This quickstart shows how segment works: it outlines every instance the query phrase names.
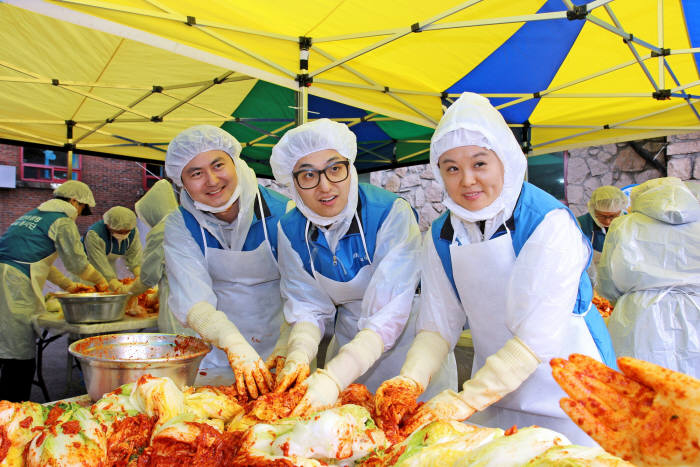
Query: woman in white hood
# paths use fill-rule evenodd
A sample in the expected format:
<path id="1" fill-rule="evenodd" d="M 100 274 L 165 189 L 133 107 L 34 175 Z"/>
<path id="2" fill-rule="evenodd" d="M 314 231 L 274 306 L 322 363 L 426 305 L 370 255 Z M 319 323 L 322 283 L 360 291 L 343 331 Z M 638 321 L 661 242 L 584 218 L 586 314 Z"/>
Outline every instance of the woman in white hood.
<path id="1" fill-rule="evenodd" d="M 630 214 L 615 220 L 610 227 L 599 266 L 599 293 L 616 304 L 608 326 L 617 354 L 644 360 L 700 378 L 700 204 L 680 179 L 668 177 L 648 181 L 632 189 Z"/>
<path id="2" fill-rule="evenodd" d="M 406 429 L 412 429 L 431 419 L 469 420 L 482 425 L 506 429 L 515 424 L 519 426 L 539 425 L 559 431 L 575 442 L 593 443 L 559 408 L 559 399 L 565 396 L 552 377 L 548 362 L 552 358 L 577 353 L 585 354 L 614 367 L 615 361 L 609 335 L 601 317 L 591 305 L 592 289 L 586 270 L 591 258 L 591 246 L 580 230 L 572 213 L 552 196 L 524 181 L 526 159 L 502 116 L 484 97 L 465 92 L 446 112 L 432 137 L 430 162 L 437 180 L 445 187 L 447 212 L 433 223 L 424 241 L 421 279 L 422 299 L 417 328 L 419 332 L 399 376 L 384 384 L 380 393 L 394 386 L 408 388 L 419 395 L 442 359 L 455 346 L 467 318 L 471 329 L 475 354 L 471 380 L 465 381 L 462 392 L 444 391 L 422 406 L 407 422 Z"/>
<path id="3" fill-rule="evenodd" d="M 277 261 L 277 224 L 289 205 L 288 198 L 258 185 L 254 173 L 240 157 L 241 144 L 223 129 L 209 125 L 198 125 L 182 131 L 169 143 L 165 163 L 166 174 L 180 190 L 180 206 L 166 218 L 164 241 L 166 272 L 170 286 L 168 305 L 174 317 L 181 323 L 195 330 L 203 339 L 217 347 L 204 358 L 200 368 L 233 368 L 238 394 L 246 394 L 254 399 L 272 389 L 273 378 L 262 359 L 275 353 L 283 322 Z"/>
<path id="4" fill-rule="evenodd" d="M 277 379 L 276 391 L 282 391 L 293 384 L 303 381 L 316 354 L 326 323 L 333 323 L 333 339 L 328 349 L 325 368 L 317 370 L 308 380 L 308 391 L 292 414 L 302 415 L 333 404 L 342 390 L 354 381 L 365 385 L 373 392 L 385 378 L 396 373 L 414 336 L 415 324 L 411 310 L 419 275 L 420 234 L 415 214 L 408 203 L 394 194 L 375 186 L 359 183 L 354 163 L 357 150 L 355 135 L 343 124 L 325 118 L 289 130 L 272 150 L 271 164 L 276 181 L 290 187 L 297 207 L 282 218 L 279 231 L 281 285 L 286 320 L 293 326 L 288 343 L 288 353 L 285 365 Z M 456 366 L 452 358 L 452 365 L 456 379 Z M 446 362 L 446 354 L 439 363 Z"/>

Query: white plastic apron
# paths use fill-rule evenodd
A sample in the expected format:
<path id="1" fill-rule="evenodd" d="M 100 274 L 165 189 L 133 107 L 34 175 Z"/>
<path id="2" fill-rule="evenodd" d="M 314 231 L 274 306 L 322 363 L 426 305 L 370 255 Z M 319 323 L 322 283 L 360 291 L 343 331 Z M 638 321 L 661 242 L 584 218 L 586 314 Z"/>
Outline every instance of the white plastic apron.
<path id="1" fill-rule="evenodd" d="M 516 258 L 509 230 L 507 233 L 497 238 L 477 243 L 463 245 L 451 244 L 450 251 L 455 283 L 471 328 L 474 345 L 474 363 L 472 369 L 472 377 L 485 363 L 486 358 L 500 350 L 513 335 L 506 326 L 506 291 Z M 513 425 L 520 427 L 536 425 L 552 429 L 566 435 L 574 444 L 595 445 L 594 441 L 575 425 L 559 407 L 559 400 L 566 395 L 552 378 L 549 362 L 542 362 L 531 376 L 517 389 L 481 412 L 475 413 L 468 421 L 485 426 L 507 429 Z M 565 357 L 574 352 L 586 354 L 600 361 L 600 355 L 587 327 L 583 315 L 575 315 L 572 311 L 570 328 L 561 338 L 562 346 L 566 353 Z"/>
<path id="2" fill-rule="evenodd" d="M 305 235 L 306 244 L 314 277 L 319 285 L 329 296 L 337 308 L 334 335 L 328 347 L 326 355 L 326 363 L 336 355 L 341 347 L 351 341 L 358 332 L 357 324 L 361 316 L 363 298 L 375 269 L 367 249 L 364 231 L 356 212 L 355 218 L 358 225 L 366 257 L 369 264 L 361 268 L 353 279 L 347 282 L 335 281 L 324 276 L 315 270 L 308 240 L 309 222 L 307 220 Z M 391 349 L 383 354 L 366 373 L 358 378 L 355 382 L 366 386 L 373 394 L 384 381 L 398 375 L 415 336 L 418 307 L 418 300 L 414 300 L 410 315 L 403 331 Z M 457 373 L 454 353 L 450 352 L 437 373 L 419 400 L 426 400 L 447 388 L 454 389 L 457 385 Z"/>
<path id="3" fill-rule="evenodd" d="M 263 360 L 271 353 L 278 337 L 282 320 L 282 305 L 279 284 L 280 277 L 277 263 L 272 253 L 265 218 L 262 222 L 265 239 L 254 251 L 237 251 L 205 247 L 205 259 L 212 282 L 212 287 L 217 298 L 217 308 L 226 314 Z M 199 368 L 229 367 L 228 357 L 222 350 L 214 348 L 203 360 Z M 264 213 L 259 191 L 257 197 L 261 213 Z M 201 227 L 203 239 L 205 230 Z"/>
<path id="4" fill-rule="evenodd" d="M 31 263 L 15 260 L 17 263 L 29 265 L 30 267 L 30 277 L 33 291 L 41 308 L 36 310 L 39 312 L 45 311 L 44 302 L 43 288 L 49 274 L 50 268 L 58 256 L 57 252 L 54 253 L 37 262 Z"/>

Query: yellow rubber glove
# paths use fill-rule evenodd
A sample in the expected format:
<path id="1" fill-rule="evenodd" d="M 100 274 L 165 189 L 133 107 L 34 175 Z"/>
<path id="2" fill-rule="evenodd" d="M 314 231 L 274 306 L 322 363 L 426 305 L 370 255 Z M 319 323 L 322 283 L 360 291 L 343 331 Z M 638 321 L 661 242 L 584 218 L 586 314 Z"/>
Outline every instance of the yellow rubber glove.
<path id="1" fill-rule="evenodd" d="M 283 368 L 288 351 L 288 343 L 291 326 L 284 319 L 280 327 L 280 334 L 271 353 L 265 361 L 267 367 L 270 371 L 275 370 L 275 374 L 278 376 Z"/>
<path id="2" fill-rule="evenodd" d="M 127 289 L 125 285 L 121 283 L 118 279 L 114 278 L 116 279 L 111 279 L 109 282 L 109 287 L 113 292 L 118 293 L 126 293 Z"/>
<path id="3" fill-rule="evenodd" d="M 92 265 L 88 264 L 85 268 L 80 274 L 79 277 L 84 280 L 95 284 L 96 289 L 99 291 L 106 291 L 109 287 L 108 283 L 102 274 L 93 267 Z"/>
<path id="4" fill-rule="evenodd" d="M 533 352 L 521 341 L 517 337 L 513 337 L 500 349 L 494 354 L 488 357 L 483 367 L 478 370 L 474 377 L 464 383 L 463 390 L 459 393 L 449 390 L 445 390 L 420 407 L 418 411 L 409 419 L 404 428 L 405 432 L 411 432 L 430 421 L 439 420 L 454 420 L 461 421 L 466 419 L 478 410 L 482 410 L 516 389 L 535 371 L 540 362 Z"/>
<path id="5" fill-rule="evenodd" d="M 141 266 L 135 266 L 131 271 L 135 278 L 136 279 L 140 278 Z"/>
<path id="6" fill-rule="evenodd" d="M 134 295 L 139 295 L 149 289 L 141 282 L 140 277 L 137 277 L 135 281 L 125 287 L 125 292 Z"/>
<path id="7" fill-rule="evenodd" d="M 321 338 L 321 331 L 317 325 L 307 322 L 296 322 L 291 330 L 288 341 L 288 351 L 283 369 L 277 375 L 276 379 L 275 392 L 282 392 L 286 390 L 290 387 L 303 381 L 309 376 L 310 370 L 310 363 L 316 355 Z"/>
<path id="8" fill-rule="evenodd" d="M 190 309 L 187 316 L 188 325 L 203 337 L 207 341 L 226 352 L 230 365 L 233 370 L 239 395 L 248 394 L 252 399 L 256 399 L 260 394 L 268 393 L 273 386 L 273 378 L 266 366 L 255 350 L 226 315 L 207 302 L 198 302 Z"/>
<path id="9" fill-rule="evenodd" d="M 340 392 L 360 376 L 364 374 L 380 357 L 384 349 L 384 344 L 378 333 L 369 329 L 363 329 L 348 343 L 340 348 L 339 352 L 326 366 L 325 370 L 317 370 L 308 380 L 308 389 L 304 396 L 292 413 L 292 415 L 309 415 L 314 412 L 325 408 L 335 403 Z"/>
<path id="10" fill-rule="evenodd" d="M 63 274 L 55 267 L 51 265 L 47 278 L 47 280 L 59 286 L 64 290 L 71 292 L 70 288 L 74 288 L 77 284 Z"/>
<path id="11" fill-rule="evenodd" d="M 377 390 L 375 400 L 375 406 L 380 424 L 385 424 L 389 428 L 397 429 L 399 423 L 407 412 L 414 410 L 417 404 L 417 399 L 423 392 L 428 385 L 432 376 L 437 372 L 450 349 L 450 345 L 439 333 L 430 331 L 421 331 L 415 337 L 401 370 L 400 375 L 384 382 Z"/>

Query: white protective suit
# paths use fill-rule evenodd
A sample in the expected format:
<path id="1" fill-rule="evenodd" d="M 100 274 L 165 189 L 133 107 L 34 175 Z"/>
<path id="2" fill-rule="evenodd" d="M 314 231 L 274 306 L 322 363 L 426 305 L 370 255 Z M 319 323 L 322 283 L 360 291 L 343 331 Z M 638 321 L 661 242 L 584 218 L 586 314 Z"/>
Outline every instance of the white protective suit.
<path id="1" fill-rule="evenodd" d="M 501 353 L 511 343 L 517 342 L 521 355 L 511 355 L 511 364 L 517 369 L 520 357 L 534 355 L 538 361 L 527 379 L 491 406 L 471 405 L 478 411 L 469 420 L 478 424 L 508 428 L 514 424 L 521 426 L 536 424 L 560 431 L 580 443 L 593 443 L 559 408 L 559 399 L 565 395 L 552 378 L 548 360 L 578 352 L 602 360 L 582 316 L 571 313 L 577 298 L 580 278 L 592 253 L 574 218 L 564 207 L 549 211 L 524 244 L 518 255 L 514 254 L 509 232 L 494 239 L 490 238 L 512 215 L 522 189 L 526 166 L 525 156 L 499 112 L 483 97 L 466 92 L 448 110 L 436 130 L 431 143 L 431 164 L 436 180 L 444 186 L 438 163 L 439 157 L 446 151 L 456 147 L 473 145 L 491 149 L 500 158 L 504 168 L 504 184 L 500 196 L 480 211 L 471 211 L 464 208 L 446 194 L 444 204 L 449 208 L 451 224 L 454 234 L 450 248 L 453 275 L 460 299 L 456 294 L 434 245 L 432 229 L 426 234 L 423 246 L 421 282 L 422 298 L 417 330 L 437 332 L 454 348 L 468 317 L 472 333 L 475 353 L 472 378 L 488 363 L 487 358 Z M 484 234 L 477 224 L 484 220 Z M 465 383 L 464 391 L 470 386 L 470 380 Z"/>
<path id="2" fill-rule="evenodd" d="M 178 208 L 165 219 L 164 248 L 169 289 L 168 306 L 173 316 L 184 326 L 188 323 L 188 315 L 195 304 L 206 301 L 216 310 L 220 310 L 236 326 L 262 358 L 266 358 L 273 350 L 283 319 L 281 298 L 279 294 L 279 272 L 268 241 L 264 241 L 256 250 L 248 252 L 241 251 L 252 224 L 255 204 L 259 202 L 257 181 L 254 173 L 238 155 L 240 148 L 238 144 L 238 149 L 230 148 L 236 169 L 239 189 L 239 212 L 237 218 L 231 223 L 220 220 L 210 213 L 197 209 L 194 202 L 185 189 L 180 190 L 180 205 L 195 217 L 200 226 L 216 238 L 224 249 L 206 248 L 204 255 L 186 225 L 182 212 Z M 229 361 L 225 352 L 215 347 L 202 361 L 200 368 L 230 367 Z M 166 168 L 170 177 L 178 177 L 184 163 L 169 168 L 166 159 Z M 235 280 L 235 291 L 227 280 Z M 230 256 L 236 254 L 241 257 L 231 261 Z M 241 287 L 247 288 L 248 293 L 242 294 Z M 195 150 L 194 155 L 203 151 Z M 240 276 L 233 278 L 234 272 Z M 216 138 L 209 136 L 216 143 Z M 203 150 L 216 149 L 207 147 Z M 256 277 L 248 276 L 255 273 Z"/>
<path id="3" fill-rule="evenodd" d="M 323 336 L 324 325 L 335 318 L 334 336 L 326 356 L 326 369 L 341 349 L 363 330 L 371 330 L 380 336 L 383 346 L 383 355 L 359 366 L 370 365 L 364 374 L 353 375 L 358 383 L 365 384 L 373 393 L 383 381 L 397 374 L 415 334 L 416 311 L 411 310 L 419 275 L 418 264 L 421 237 L 413 211 L 406 201 L 400 198 L 395 200 L 388 215 L 377 232 L 360 231 L 365 239 L 370 235 L 376 238 L 376 247 L 371 263 L 362 267 L 350 282 L 335 281 L 317 272 L 312 262 L 313 276 L 305 270 L 301 258 L 287 237 L 282 226 L 278 229 L 281 282 L 281 292 L 285 300 L 284 307 L 285 318 L 291 324 L 307 322 L 315 325 Z M 350 161 L 350 190 L 347 206 L 334 218 L 322 217 L 304 205 L 294 186 L 291 191 L 298 208 L 307 220 L 307 245 L 300 248 L 308 248 L 309 227 L 313 224 L 324 237 L 334 254 L 339 242 L 347 232 L 356 216 L 358 193 L 357 173 L 353 163 L 356 153 L 355 135 L 345 126 L 325 119 L 321 119 L 288 132 L 274 149 L 271 164 L 278 184 L 292 185 L 292 170 L 297 161 L 306 155 L 324 149 L 334 149 Z M 445 357 L 441 374 L 426 396 L 430 396 L 451 385 L 456 387 L 456 364 L 451 352 L 449 357 Z"/>
<path id="4" fill-rule="evenodd" d="M 159 307 L 158 318 L 158 327 L 161 332 L 182 334 L 197 335 L 194 331 L 183 326 L 178 320 L 174 318 L 167 304 L 169 292 L 168 280 L 165 271 L 165 258 L 163 245 L 165 226 L 165 220 L 170 212 L 176 209 L 178 205 L 172 186 L 167 180 L 158 180 L 142 198 L 135 203 L 135 212 L 142 221 L 150 227 L 146 237 L 141 274 L 130 291 L 134 293 L 141 293 L 147 289 L 158 286 Z"/>
<path id="5" fill-rule="evenodd" d="M 599 293 L 616 304 L 607 325 L 618 356 L 629 356 L 650 362 L 700 378 L 700 204 L 679 179 L 669 177 L 651 180 L 633 188 L 631 195 L 631 213 L 613 221 L 608 232 L 599 268 Z"/>

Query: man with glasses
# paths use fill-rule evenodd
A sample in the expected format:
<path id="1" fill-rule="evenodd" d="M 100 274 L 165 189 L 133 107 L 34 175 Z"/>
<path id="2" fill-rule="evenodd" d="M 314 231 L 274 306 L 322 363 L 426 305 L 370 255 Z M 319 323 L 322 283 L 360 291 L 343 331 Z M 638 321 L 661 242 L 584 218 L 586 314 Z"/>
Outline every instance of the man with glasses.
<path id="1" fill-rule="evenodd" d="M 285 365 L 276 378 L 276 391 L 281 392 L 305 380 L 324 331 L 324 323 L 333 322 L 333 338 L 327 352 L 325 368 L 317 370 L 307 379 L 305 394 L 291 415 L 306 415 L 335 403 L 340 392 L 353 382 L 364 384 L 374 392 L 385 379 L 397 374 L 414 337 L 414 315 L 412 306 L 419 275 L 419 257 L 421 237 L 414 211 L 405 200 L 392 193 L 371 185 L 358 183 L 357 172 L 353 164 L 357 151 L 355 136 L 346 125 L 326 119 L 320 119 L 288 131 L 273 149 L 270 163 L 277 183 L 290 187 L 296 207 L 281 219 L 278 234 L 279 259 L 285 319 L 292 325 Z"/>
<path id="2" fill-rule="evenodd" d="M 233 136 L 220 128 L 208 125 L 198 125 L 183 131 L 173 139 L 168 147 L 165 163 L 166 174 L 180 190 L 180 206 L 165 219 L 164 248 L 167 275 L 170 286 L 168 304 L 173 316 L 216 347 L 202 361 L 200 368 L 219 368 L 232 366 L 238 392 L 253 399 L 272 390 L 273 378 L 262 358 L 268 357 L 273 364 L 279 353 L 283 355 L 286 338 L 279 284 L 280 277 L 277 262 L 277 223 L 289 206 L 288 198 L 258 185 L 254 173 L 240 157 L 241 145 Z"/>
<path id="3" fill-rule="evenodd" d="M 593 257 L 590 265 L 588 271 L 590 278 L 595 287 L 597 283 L 597 267 L 602 253 L 607 231 L 612 221 L 621 215 L 623 210 L 627 207 L 629 201 L 627 197 L 619 188 L 612 186 L 602 186 L 594 190 L 587 205 L 588 209 L 588 213 L 578 217 L 577 219 L 585 236 L 590 240 L 593 248 Z"/>

